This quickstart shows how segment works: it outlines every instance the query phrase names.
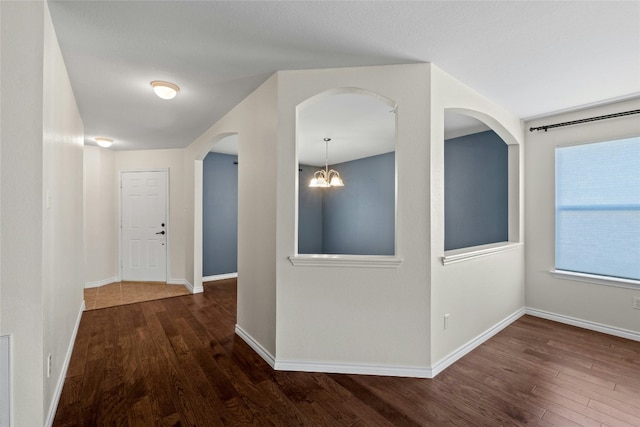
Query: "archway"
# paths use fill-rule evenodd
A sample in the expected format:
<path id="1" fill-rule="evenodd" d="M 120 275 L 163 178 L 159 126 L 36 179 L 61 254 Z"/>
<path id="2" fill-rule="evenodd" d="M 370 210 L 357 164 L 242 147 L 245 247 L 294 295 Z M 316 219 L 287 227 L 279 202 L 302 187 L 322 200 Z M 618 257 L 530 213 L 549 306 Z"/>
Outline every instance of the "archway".
<path id="1" fill-rule="evenodd" d="M 213 148 L 221 144 L 225 151 L 233 150 L 235 145 L 236 154 L 237 154 L 238 138 L 238 134 L 231 132 L 218 135 L 211 139 L 210 143 L 204 145 L 202 150 L 197 154 L 194 163 L 194 262 L 194 293 L 198 293 L 203 292 L 203 175 L 204 159 Z M 230 141 L 235 139 L 235 143 Z"/>
<path id="2" fill-rule="evenodd" d="M 519 216 L 520 203 L 519 192 L 519 153 L 520 147 L 517 139 L 499 121 L 484 113 L 465 108 L 446 108 L 444 112 L 445 210 L 445 250 L 459 249 L 487 244 L 505 242 L 516 242 L 520 241 Z"/>

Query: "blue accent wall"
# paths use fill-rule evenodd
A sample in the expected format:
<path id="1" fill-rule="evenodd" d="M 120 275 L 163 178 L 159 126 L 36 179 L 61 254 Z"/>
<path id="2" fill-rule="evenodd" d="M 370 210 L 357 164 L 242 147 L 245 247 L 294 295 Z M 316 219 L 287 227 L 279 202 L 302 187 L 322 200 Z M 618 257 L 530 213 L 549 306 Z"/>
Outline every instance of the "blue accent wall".
<path id="1" fill-rule="evenodd" d="M 390 255 L 394 255 L 395 247 L 395 152 L 374 156 L 330 166 L 339 172 L 345 184 L 343 187 L 325 189 L 323 208 L 323 251 L 327 254 Z"/>
<path id="2" fill-rule="evenodd" d="M 445 203 L 445 250 L 450 250 L 504 241 L 508 241 L 508 146 L 493 130 L 479 133 L 447 140 L 444 147 Z"/>
<path id="3" fill-rule="evenodd" d="M 237 272 L 237 228 L 238 206 L 238 165 L 233 163 L 238 161 L 238 156 L 216 153 L 210 153 L 205 157 L 203 164 L 203 276 L 207 276 Z"/>
<path id="4" fill-rule="evenodd" d="M 320 168 L 314 166 L 300 165 L 299 178 L 298 233 L 298 254 L 323 254 L 323 189 L 319 188 L 310 188 L 309 185 L 314 173 Z"/>
<path id="5" fill-rule="evenodd" d="M 307 184 L 318 167 L 301 166 L 299 196 L 299 246 L 298 253 L 377 255 L 395 255 L 395 152 L 394 152 L 329 166 L 337 170 L 345 183 L 345 187 L 319 188 L 309 188 Z"/>

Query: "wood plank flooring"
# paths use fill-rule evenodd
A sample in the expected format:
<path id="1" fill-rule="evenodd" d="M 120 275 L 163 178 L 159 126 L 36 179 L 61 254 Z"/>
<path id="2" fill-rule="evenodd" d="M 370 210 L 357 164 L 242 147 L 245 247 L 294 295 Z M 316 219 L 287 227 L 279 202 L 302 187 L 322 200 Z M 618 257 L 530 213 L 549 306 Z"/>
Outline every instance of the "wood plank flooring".
<path id="1" fill-rule="evenodd" d="M 453 426 L 640 426 L 640 343 L 568 326 L 528 316 L 523 317 L 432 380 L 420 379 L 274 371 L 234 333 L 236 298 L 235 280 L 205 285 L 205 293 L 84 312 L 55 420 L 54 426 Z"/>

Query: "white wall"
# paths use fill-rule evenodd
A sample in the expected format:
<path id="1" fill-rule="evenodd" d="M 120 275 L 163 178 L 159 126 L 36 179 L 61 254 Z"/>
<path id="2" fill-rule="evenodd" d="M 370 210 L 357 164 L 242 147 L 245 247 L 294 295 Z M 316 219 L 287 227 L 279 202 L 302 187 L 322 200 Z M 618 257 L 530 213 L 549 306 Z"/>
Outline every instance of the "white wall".
<path id="1" fill-rule="evenodd" d="M 44 6 L 40 3 L 0 2 L 2 9 L 0 27 L 1 81 L 0 100 L 2 104 L 1 169 L 1 201 L 0 255 L 2 259 L 2 275 L 0 279 L 2 290 L 2 305 L 0 311 L 2 334 L 12 334 L 13 425 L 35 426 L 44 424 L 43 333 L 42 268 L 42 186 L 43 100 L 42 96 L 43 74 Z"/>
<path id="2" fill-rule="evenodd" d="M 217 140 L 231 133 L 238 133 L 240 142 L 239 191 L 238 325 L 242 333 L 280 369 L 381 373 L 400 375 L 429 376 L 434 364 L 496 325 L 524 311 L 524 266 L 523 233 L 522 127 L 519 119 L 429 64 L 279 72 L 200 137 L 187 150 L 185 158 L 186 206 L 196 206 L 192 216 L 187 214 L 187 230 L 194 230 L 192 241 L 196 259 L 201 251 L 201 174 L 201 159 Z M 288 258 L 295 255 L 296 229 L 296 106 L 311 97 L 337 88 L 358 88 L 373 92 L 397 103 L 397 256 L 402 262 L 395 268 L 328 266 L 293 266 Z M 509 251 L 446 267 L 440 261 L 444 254 L 443 125 L 445 107 L 469 112 L 489 124 L 512 146 L 510 174 L 510 239 L 516 244 Z M 440 318 L 444 309 L 452 314 L 452 329 L 442 334 Z M 201 281 L 201 264 L 195 259 L 193 276 L 196 287 Z"/>
<path id="3" fill-rule="evenodd" d="M 117 175 L 115 169 L 115 151 L 93 146 L 84 146 L 84 173 L 83 177 L 84 199 L 84 207 L 85 275 L 84 279 L 85 287 L 99 286 L 119 280 L 118 244 L 117 189 Z"/>
<path id="4" fill-rule="evenodd" d="M 185 228 L 185 224 L 187 212 L 192 212 L 185 195 L 184 149 L 169 149 L 162 150 L 119 151 L 115 152 L 115 175 L 118 183 L 120 178 L 120 172 L 169 168 L 169 247 L 168 258 L 169 266 L 167 282 L 177 284 L 184 284 L 185 279 L 192 269 L 186 265 L 187 239 L 186 234 L 191 232 Z M 114 197 L 117 209 L 119 209 L 119 185 L 117 185 Z"/>
<path id="5" fill-rule="evenodd" d="M 614 140 L 640 135 L 640 117 L 636 115 L 537 132 L 526 132 L 526 238 L 527 242 L 526 261 L 526 307 L 597 324 L 624 331 L 633 331 L 637 337 L 640 332 L 640 311 L 632 309 L 632 296 L 640 296 L 640 291 L 582 282 L 554 278 L 549 273 L 555 266 L 555 146 Z M 636 99 L 543 118 L 526 123 L 526 128 L 631 110 L 640 108 L 640 99 Z"/>
<path id="6" fill-rule="evenodd" d="M 44 42 L 43 130 L 43 188 L 45 200 L 42 208 L 43 222 L 43 272 L 42 283 L 43 291 L 44 347 L 43 351 L 45 383 L 44 395 L 45 411 L 52 420 L 64 378 L 64 372 L 72 351 L 75 332 L 81 316 L 84 283 L 83 256 L 84 248 L 83 231 L 83 125 L 50 17 L 45 3 Z M 51 378 L 46 378 L 47 370 L 46 361 L 48 354 L 52 355 Z"/>
<path id="7" fill-rule="evenodd" d="M 429 64 L 296 71 L 278 72 L 278 162 L 277 249 L 275 262 L 277 267 L 277 363 L 288 369 L 304 369 L 307 363 L 310 370 L 365 371 L 371 372 L 389 369 L 396 374 L 425 375 L 430 363 L 430 351 L 429 232 L 429 123 L 430 119 Z M 352 86 L 374 92 L 397 103 L 397 145 L 396 150 L 397 172 L 397 255 L 403 262 L 396 268 L 325 266 L 321 267 L 293 266 L 287 257 L 295 255 L 297 178 L 295 113 L 297 105 L 309 98 L 328 90 Z"/>
<path id="8" fill-rule="evenodd" d="M 85 165 L 84 174 L 85 212 L 85 264 L 85 286 L 100 286 L 120 279 L 119 240 L 120 191 L 119 186 L 120 172 L 136 170 L 169 169 L 169 222 L 168 283 L 192 285 L 191 268 L 186 259 L 186 244 L 189 237 L 185 235 L 186 231 L 186 212 L 193 209 L 186 207 L 184 160 L 185 149 L 120 151 L 115 151 L 87 145 L 84 150 Z"/>
<path id="9" fill-rule="evenodd" d="M 1 44 L 2 160 L 1 193 L 2 197 L 1 254 L 3 268 L 0 283 L 2 289 L 1 334 L 12 334 L 13 391 L 13 424 L 17 426 L 43 425 L 49 421 L 64 379 L 64 374 L 82 308 L 83 257 L 82 228 L 82 124 L 46 5 L 42 2 L 1 2 Z M 47 379 L 46 362 L 48 353 L 53 355 L 51 377 Z"/>
<path id="10" fill-rule="evenodd" d="M 274 75 L 189 146 L 186 151 L 185 160 L 186 191 L 187 195 L 186 204 L 189 210 L 186 223 L 191 246 L 186 251 L 193 261 L 195 253 L 201 256 L 202 214 L 202 178 L 201 161 L 216 141 L 231 133 L 237 133 L 239 146 L 238 185 L 238 288 L 237 325 L 259 343 L 268 353 L 275 354 L 276 283 L 275 264 L 276 236 L 276 177 L 277 161 L 276 130 L 277 114 L 276 103 L 277 76 Z M 201 283 L 202 273 L 201 260 L 190 263 L 195 267 L 191 273 L 195 284 Z"/>
<path id="11" fill-rule="evenodd" d="M 521 313 L 524 307 L 524 246 L 516 246 L 508 251 L 493 254 L 454 264 L 443 265 L 444 245 L 444 109 L 469 114 L 489 125 L 509 146 L 509 241 L 522 243 L 523 205 L 523 171 L 517 164 L 523 162 L 523 137 L 522 126 L 518 117 L 480 95 L 433 65 L 432 69 L 431 152 L 430 166 L 431 180 L 430 231 L 431 297 L 431 318 L 432 364 L 436 365 L 474 339 L 514 314 Z M 449 314 L 449 328 L 444 330 L 444 314 Z"/>

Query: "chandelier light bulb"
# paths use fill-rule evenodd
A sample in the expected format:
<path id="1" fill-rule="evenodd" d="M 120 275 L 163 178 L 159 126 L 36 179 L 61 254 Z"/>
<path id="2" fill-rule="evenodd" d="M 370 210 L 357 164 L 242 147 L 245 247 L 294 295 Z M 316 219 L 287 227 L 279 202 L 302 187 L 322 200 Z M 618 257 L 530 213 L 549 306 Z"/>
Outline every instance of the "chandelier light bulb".
<path id="1" fill-rule="evenodd" d="M 344 184 L 341 178 L 338 173 L 334 171 L 329 171 L 331 172 L 335 172 L 335 175 L 333 175 L 330 181 L 329 185 L 333 187 L 336 186 L 344 186 Z"/>

